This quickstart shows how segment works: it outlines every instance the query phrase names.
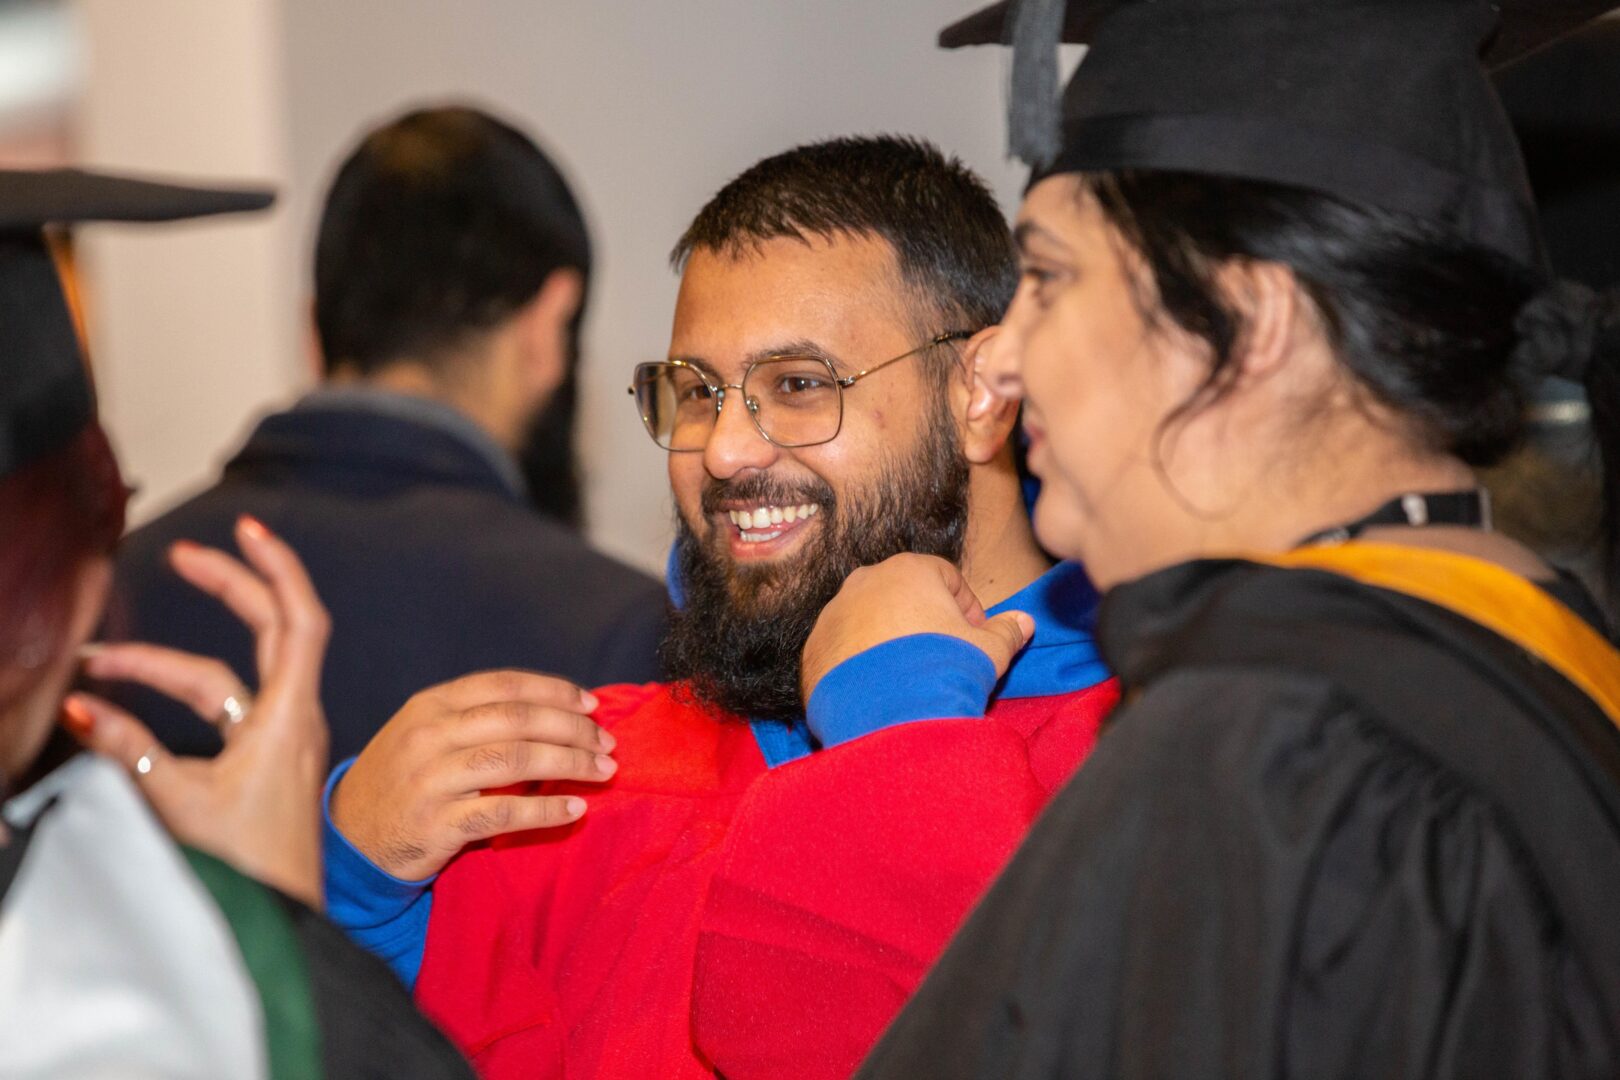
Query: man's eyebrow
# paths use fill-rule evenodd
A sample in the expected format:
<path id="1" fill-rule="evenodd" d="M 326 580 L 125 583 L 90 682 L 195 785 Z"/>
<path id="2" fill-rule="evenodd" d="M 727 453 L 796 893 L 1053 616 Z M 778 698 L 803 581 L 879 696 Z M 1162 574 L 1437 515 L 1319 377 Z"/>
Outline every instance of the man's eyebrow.
<path id="1" fill-rule="evenodd" d="M 748 362 L 755 362 L 781 356 L 806 357 L 824 360 L 837 369 L 839 365 L 837 357 L 818 343 L 809 339 L 798 339 L 773 344 L 755 351 L 747 356 Z"/>
<path id="2" fill-rule="evenodd" d="M 667 358 L 668 362 L 680 363 L 698 370 L 702 374 L 713 382 L 718 384 L 723 381 L 717 371 L 706 361 L 696 356 L 671 354 Z"/>
<path id="3" fill-rule="evenodd" d="M 841 363 L 834 354 L 818 343 L 810 339 L 795 339 L 772 343 L 745 355 L 744 365 L 781 356 L 806 357 L 823 360 L 832 365 L 835 371 L 841 373 Z M 667 358 L 671 361 L 683 363 L 698 370 L 717 384 L 723 381 L 722 377 L 712 364 L 697 356 L 672 354 Z"/>

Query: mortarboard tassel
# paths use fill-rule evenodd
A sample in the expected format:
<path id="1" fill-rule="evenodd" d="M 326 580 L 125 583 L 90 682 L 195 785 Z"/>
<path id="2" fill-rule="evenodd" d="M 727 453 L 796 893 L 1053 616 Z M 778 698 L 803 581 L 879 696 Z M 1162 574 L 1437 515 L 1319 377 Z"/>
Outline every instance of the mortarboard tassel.
<path id="1" fill-rule="evenodd" d="M 1009 154 L 1038 169 L 1053 161 L 1061 148 L 1058 88 L 1058 47 L 1067 0 L 1013 0 L 1009 26 L 1010 43 L 1013 52 L 1009 109 Z"/>

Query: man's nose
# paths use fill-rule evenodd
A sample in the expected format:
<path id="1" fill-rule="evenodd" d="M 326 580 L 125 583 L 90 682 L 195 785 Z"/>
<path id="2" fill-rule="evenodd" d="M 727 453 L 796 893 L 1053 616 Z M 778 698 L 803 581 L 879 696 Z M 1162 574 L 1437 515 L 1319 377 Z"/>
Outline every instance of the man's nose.
<path id="1" fill-rule="evenodd" d="M 751 416 L 742 392 L 729 387 L 703 452 L 705 469 L 715 479 L 726 480 L 748 469 L 764 469 L 775 463 L 779 450 L 764 438 Z"/>

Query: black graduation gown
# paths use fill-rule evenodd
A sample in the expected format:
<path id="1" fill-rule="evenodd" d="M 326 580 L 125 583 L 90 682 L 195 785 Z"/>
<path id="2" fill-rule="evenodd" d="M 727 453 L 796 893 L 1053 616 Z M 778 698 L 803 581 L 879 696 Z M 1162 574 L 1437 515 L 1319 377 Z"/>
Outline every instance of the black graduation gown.
<path id="1" fill-rule="evenodd" d="M 869 1078 L 1062 1077 L 1618 1077 L 1620 1066 L 1620 735 L 1590 697 L 1541 658 L 1444 607 L 1330 572 L 1208 560 L 1172 568 L 1113 591 L 1101 610 L 1100 642 L 1126 687 L 1126 700 L 1085 765 L 1058 797 L 858 1075 Z M 1583 662 L 1613 669 L 1616 655 L 1598 643 Z M 1554 628 L 1590 646 L 1601 640 L 1583 624 Z"/>

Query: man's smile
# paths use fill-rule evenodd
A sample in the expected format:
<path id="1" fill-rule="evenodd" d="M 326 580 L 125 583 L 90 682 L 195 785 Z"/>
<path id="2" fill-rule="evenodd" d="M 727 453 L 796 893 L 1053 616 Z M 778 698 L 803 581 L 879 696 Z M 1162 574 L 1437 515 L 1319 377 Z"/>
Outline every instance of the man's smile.
<path id="1" fill-rule="evenodd" d="M 726 530 L 733 559 L 750 560 L 777 557 L 795 544 L 821 510 L 820 505 L 812 502 L 789 505 L 762 504 L 732 505 L 721 511 L 730 523 Z"/>

